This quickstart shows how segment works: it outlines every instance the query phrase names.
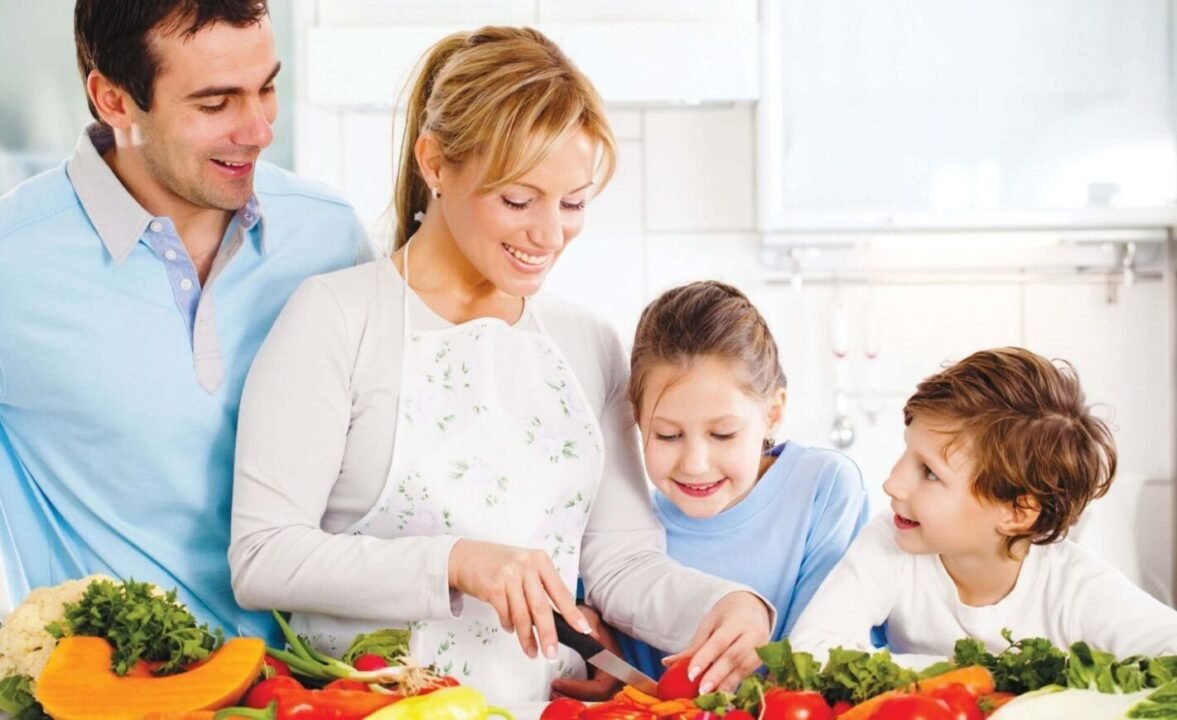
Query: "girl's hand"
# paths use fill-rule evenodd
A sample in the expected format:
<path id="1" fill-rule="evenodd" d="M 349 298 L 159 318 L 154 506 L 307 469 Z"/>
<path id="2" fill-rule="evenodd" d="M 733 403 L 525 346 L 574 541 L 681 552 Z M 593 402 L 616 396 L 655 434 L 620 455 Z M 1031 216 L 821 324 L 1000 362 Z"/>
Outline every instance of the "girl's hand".
<path id="1" fill-rule="evenodd" d="M 742 680 L 754 672 L 762 663 L 755 649 L 769 642 L 771 635 L 771 613 L 765 603 L 751 592 L 741 591 L 723 596 L 701 622 L 687 650 L 664 658 L 663 663 L 667 667 L 683 657 L 692 658 L 688 675 L 691 681 L 703 674 L 698 693 L 705 694 L 717 689 L 734 692 Z"/>
<path id="2" fill-rule="evenodd" d="M 621 681 L 595 667 L 589 666 L 588 671 L 591 679 L 557 678 L 552 682 L 550 700 L 565 696 L 585 701 L 602 701 L 613 697 L 621 685 Z M 605 647 L 619 656 L 623 653 L 610 627 L 604 623 L 597 612 L 585 606 L 577 606 L 593 628 L 591 635 Z"/>
<path id="3" fill-rule="evenodd" d="M 556 659 L 558 643 L 552 615 L 553 607 L 562 614 L 571 626 L 587 632 L 591 629 L 581 612 L 577 609 L 573 596 L 559 576 L 549 556 L 541 551 L 461 538 L 453 547 L 449 556 L 448 575 L 450 587 L 492 605 L 498 614 L 502 627 L 509 632 L 514 631 L 525 653 L 533 659 L 537 656 L 536 634 L 545 656 L 550 660 Z"/>

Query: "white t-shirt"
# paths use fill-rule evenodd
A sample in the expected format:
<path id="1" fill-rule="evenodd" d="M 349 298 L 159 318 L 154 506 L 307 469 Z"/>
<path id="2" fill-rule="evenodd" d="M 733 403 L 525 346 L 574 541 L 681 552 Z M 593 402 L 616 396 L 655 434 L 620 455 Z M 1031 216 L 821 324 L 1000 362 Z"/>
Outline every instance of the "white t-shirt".
<path id="1" fill-rule="evenodd" d="M 1009 627 L 1015 640 L 1043 636 L 1062 649 L 1079 640 L 1120 657 L 1136 654 L 1155 655 L 1177 654 L 1177 612 L 1144 592 L 1117 570 L 1070 541 L 1031 546 L 1012 592 L 995 604 L 977 607 L 964 604 L 937 554 L 909 554 L 896 544 L 891 512 L 874 517 L 826 579 L 798 621 L 789 638 L 793 648 L 823 658 L 834 647 L 871 650 L 871 628 L 886 623 L 887 642 L 898 663 L 918 669 L 952 655 L 955 641 L 968 636 L 982 641 L 992 653 L 1008 647 L 1000 632 Z"/>
<path id="2" fill-rule="evenodd" d="M 401 369 L 403 279 L 389 259 L 384 259 L 306 280 L 291 298 L 256 357 L 244 389 L 238 433 L 229 559 L 235 595 L 242 606 L 372 619 L 376 628 L 383 617 L 446 619 L 455 610 L 448 584 L 448 556 L 457 537 L 444 535 L 385 539 L 345 533 L 378 500 L 391 464 Z M 628 363 L 614 329 L 584 310 L 547 296 L 530 299 L 518 324 L 533 328 L 535 312 L 572 367 L 601 425 L 606 461 L 582 543 L 580 569 L 591 602 L 612 626 L 660 647 L 686 648 L 703 615 L 726 593 L 747 588 L 679 565 L 665 555 L 665 533 L 652 511 L 627 394 Z M 450 326 L 412 292 L 408 299 L 412 327 L 427 329 Z"/>

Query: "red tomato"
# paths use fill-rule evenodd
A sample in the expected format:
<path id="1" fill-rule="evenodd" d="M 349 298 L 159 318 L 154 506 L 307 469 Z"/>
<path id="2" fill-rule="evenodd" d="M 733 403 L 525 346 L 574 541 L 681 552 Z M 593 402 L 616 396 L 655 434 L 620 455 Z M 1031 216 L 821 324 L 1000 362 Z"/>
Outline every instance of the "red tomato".
<path id="1" fill-rule="evenodd" d="M 990 715 L 1017 696 L 1013 693 L 1009 692 L 992 692 L 983 694 L 978 697 L 977 702 L 984 716 Z"/>
<path id="2" fill-rule="evenodd" d="M 902 694 L 887 700 L 880 704 L 870 716 L 870 720 L 954 720 L 955 716 L 943 701 L 925 695 L 909 694 Z"/>
<path id="3" fill-rule="evenodd" d="M 836 717 L 846 712 L 852 708 L 853 704 L 845 700 L 839 700 L 833 704 L 831 709 L 833 717 Z"/>
<path id="4" fill-rule="evenodd" d="M 269 669 L 266 673 L 266 677 L 285 676 L 291 676 L 291 672 L 288 665 L 283 661 L 266 654 L 263 659 L 264 663 Z"/>
<path id="5" fill-rule="evenodd" d="M 540 720 L 577 720 L 585 710 L 587 706 L 584 702 L 571 698 L 564 697 L 553 700 L 546 706 L 540 716 Z"/>
<path id="6" fill-rule="evenodd" d="M 745 710 L 737 709 L 738 710 L 733 710 L 724 715 L 724 720 L 756 720 L 755 716 Z"/>
<path id="7" fill-rule="evenodd" d="M 777 688 L 767 691 L 763 698 L 760 720 L 831 720 L 832 711 L 820 693 L 812 691 L 792 691 Z"/>
<path id="8" fill-rule="evenodd" d="M 701 676 L 692 681 L 688 677 L 690 666 L 690 658 L 682 658 L 667 668 L 659 680 L 657 686 L 657 695 L 659 699 L 665 701 L 677 699 L 693 699 L 698 696 Z"/>
<path id="9" fill-rule="evenodd" d="M 276 693 L 281 690 L 287 688 L 302 689 L 302 685 L 294 678 L 290 676 L 276 676 L 264 680 L 256 684 L 246 695 L 244 704 L 248 707 L 258 709 L 263 709 L 276 699 Z"/>
<path id="10" fill-rule="evenodd" d="M 953 720 L 983 720 L 984 716 L 978 705 L 977 698 L 970 690 L 960 683 L 955 683 L 937 688 L 924 694 L 942 701 L 948 706 L 952 714 Z"/>

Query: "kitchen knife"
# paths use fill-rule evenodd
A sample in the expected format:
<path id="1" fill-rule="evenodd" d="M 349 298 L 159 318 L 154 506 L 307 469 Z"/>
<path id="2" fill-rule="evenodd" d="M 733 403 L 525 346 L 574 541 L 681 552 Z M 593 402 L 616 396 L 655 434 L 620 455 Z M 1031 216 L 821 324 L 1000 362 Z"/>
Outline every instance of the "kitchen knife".
<path id="1" fill-rule="evenodd" d="M 655 681 L 606 648 L 590 635 L 581 632 L 570 626 L 560 613 L 552 611 L 559 642 L 577 653 L 589 664 L 628 684 L 649 695 L 657 696 L 657 685 Z"/>

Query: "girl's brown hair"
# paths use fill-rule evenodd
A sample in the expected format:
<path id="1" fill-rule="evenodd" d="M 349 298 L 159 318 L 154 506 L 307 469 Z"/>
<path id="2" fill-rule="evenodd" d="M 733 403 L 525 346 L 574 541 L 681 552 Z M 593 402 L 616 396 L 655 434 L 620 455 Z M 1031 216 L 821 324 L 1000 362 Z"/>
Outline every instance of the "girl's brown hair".
<path id="1" fill-rule="evenodd" d="M 579 132 L 584 132 L 600 146 L 595 192 L 599 192 L 612 176 L 616 161 L 615 143 L 600 97 L 590 82 L 551 40 L 533 28 L 485 27 L 476 31 L 454 33 L 435 44 L 421 61 L 408 99 L 406 125 L 393 203 L 397 222 L 393 250 L 401 248 L 419 225 L 413 215 L 426 209 L 431 194 L 417 167 L 414 149 L 420 134 L 430 132 L 437 139 L 446 162 L 458 166 L 476 157 L 486 161 L 479 188 L 483 193 L 508 185 L 540 164 L 555 147 Z"/>
<path id="2" fill-rule="evenodd" d="M 936 421 L 947 421 L 955 436 L 945 449 L 946 454 L 957 443 L 967 442 L 977 469 L 971 490 L 979 498 L 1040 511 L 1035 522 L 1026 532 L 1006 538 L 1006 550 L 1012 557 L 1014 545 L 1025 539 L 1035 544 L 1048 544 L 1064 538 L 1089 502 L 1108 492 L 1117 467 L 1115 441 L 1106 423 L 1092 414 L 1073 366 L 1062 360 L 1051 361 L 1023 348 L 1007 347 L 977 352 L 921 382 L 903 409 L 906 425 L 918 416 Z"/>
<path id="3" fill-rule="evenodd" d="M 672 289 L 664 293 L 644 309 L 638 324 L 631 356 L 631 370 L 628 390 L 636 420 L 641 417 L 641 402 L 650 371 L 658 365 L 669 364 L 686 370 L 699 358 L 715 358 L 733 363 L 743 370 L 742 389 L 752 396 L 767 400 L 775 390 L 787 387 L 787 380 L 779 362 L 778 349 L 765 320 L 744 294 L 734 287 L 717 281 L 700 281 Z"/>

